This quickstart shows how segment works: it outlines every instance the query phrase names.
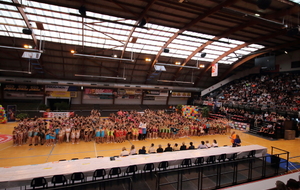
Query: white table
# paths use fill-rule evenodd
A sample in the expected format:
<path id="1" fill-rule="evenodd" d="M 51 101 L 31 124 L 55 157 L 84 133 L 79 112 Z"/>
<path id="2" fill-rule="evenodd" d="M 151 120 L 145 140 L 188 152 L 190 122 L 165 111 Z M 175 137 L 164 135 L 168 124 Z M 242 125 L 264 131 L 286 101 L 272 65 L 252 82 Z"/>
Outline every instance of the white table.
<path id="1" fill-rule="evenodd" d="M 248 145 L 250 146 L 232 147 L 224 147 L 205 149 L 188 150 L 153 154 L 139 155 L 116 158 L 115 161 L 111 161 L 109 157 L 86 159 L 53 162 L 41 164 L 10 167 L 4 167 L 0 168 L 0 187 L 3 188 L 28 185 L 33 178 L 42 176 L 46 178 L 51 179 L 53 175 L 63 174 L 69 177 L 73 172 L 83 172 L 87 178 L 87 176 L 91 176 L 96 169 L 107 169 L 107 174 L 111 167 L 120 167 L 123 171 L 130 165 L 137 165 L 140 171 L 146 163 L 154 163 L 156 168 L 161 161 L 168 161 L 170 166 L 180 164 L 182 159 L 189 158 L 194 160 L 199 157 L 203 157 L 206 158 L 212 155 L 216 155 L 217 156 L 226 153 L 228 157 L 234 153 L 238 153 L 238 157 L 248 154 L 249 151 L 256 150 L 256 156 L 265 156 L 267 152 L 267 148 L 259 145 Z"/>

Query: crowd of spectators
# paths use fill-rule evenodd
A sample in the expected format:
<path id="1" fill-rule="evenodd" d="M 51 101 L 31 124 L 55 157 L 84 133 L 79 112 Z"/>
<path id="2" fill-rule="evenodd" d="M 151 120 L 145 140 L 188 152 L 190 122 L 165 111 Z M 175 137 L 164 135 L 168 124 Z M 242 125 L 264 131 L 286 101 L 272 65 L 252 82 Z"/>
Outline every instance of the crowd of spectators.
<path id="1" fill-rule="evenodd" d="M 300 111 L 300 73 L 275 73 L 277 74 L 259 75 L 253 75 L 237 80 L 232 84 L 227 85 L 223 87 L 220 91 L 214 94 L 219 94 L 219 97 L 214 97 L 208 96 L 206 100 L 212 100 L 216 98 L 224 104 L 243 105 L 251 106 L 263 110 L 271 109 L 281 111 Z"/>

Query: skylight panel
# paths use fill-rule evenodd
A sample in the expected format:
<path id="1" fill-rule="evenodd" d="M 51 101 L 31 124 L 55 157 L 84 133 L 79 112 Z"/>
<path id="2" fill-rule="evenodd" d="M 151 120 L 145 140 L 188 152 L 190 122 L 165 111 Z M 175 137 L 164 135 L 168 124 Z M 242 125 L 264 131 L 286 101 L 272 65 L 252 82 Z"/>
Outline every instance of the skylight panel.
<path id="1" fill-rule="evenodd" d="M 246 51 L 253 52 L 259 49 L 251 47 L 244 47 L 246 48 L 241 48 Z"/>
<path id="2" fill-rule="evenodd" d="M 204 57 L 208 58 L 215 59 L 219 57 L 218 55 L 208 54 Z"/>
<path id="3" fill-rule="evenodd" d="M 176 38 L 178 39 L 187 40 L 185 41 L 193 42 L 197 42 L 202 44 L 207 42 L 209 40 L 193 37 L 188 36 L 180 35 Z"/>
<path id="4" fill-rule="evenodd" d="M 215 37 L 216 36 L 205 34 L 199 33 L 188 31 L 184 31 L 183 34 L 191 35 L 192 36 L 199 37 L 207 39 L 211 39 Z"/>
<path id="5" fill-rule="evenodd" d="M 252 44 L 248 46 L 250 47 L 257 48 L 257 49 L 261 49 L 265 47 L 265 46 L 257 44 Z"/>
<path id="6" fill-rule="evenodd" d="M 2 4 L 0 4 L 0 8 L 3 9 L 15 11 L 18 11 L 16 7 L 14 6 Z M 11 1 L 12 0 L 8 1 L 11 2 Z M 3 11 L 2 9 L 1 13 Z"/>
<path id="7" fill-rule="evenodd" d="M 240 54 L 245 55 L 249 54 L 251 52 L 245 51 L 244 51 L 240 49 L 240 50 L 235 51 L 236 54 Z"/>
<path id="8" fill-rule="evenodd" d="M 234 62 L 232 61 L 225 61 L 222 60 L 218 61 L 218 63 L 227 64 L 232 64 Z"/>
<path id="9" fill-rule="evenodd" d="M 209 49 L 204 49 L 206 50 L 201 51 L 207 53 L 208 54 L 212 54 L 221 55 L 225 52 L 221 51 L 217 51 Z"/>
<path id="10" fill-rule="evenodd" d="M 230 48 L 234 48 L 238 45 L 234 44 L 230 44 L 219 42 L 214 41 L 212 44 L 213 45 L 226 47 Z"/>
<path id="11" fill-rule="evenodd" d="M 209 62 L 213 62 L 214 60 L 215 59 L 205 58 L 201 58 L 200 61 Z"/>
<path id="12" fill-rule="evenodd" d="M 297 4 L 300 4 L 300 0 L 289 0 Z"/>
<path id="13" fill-rule="evenodd" d="M 168 45 L 168 48 L 178 49 L 182 49 L 189 50 L 190 53 L 195 50 L 195 47 L 188 46 L 175 44 L 173 43 L 172 43 Z"/>
<path id="14" fill-rule="evenodd" d="M 3 31 L 0 31 L 0 36 L 9 36 L 7 32 Z"/>
<path id="15" fill-rule="evenodd" d="M 205 48 L 209 49 L 218 50 L 225 52 L 231 49 L 229 48 L 223 47 L 211 45 L 209 45 Z"/>

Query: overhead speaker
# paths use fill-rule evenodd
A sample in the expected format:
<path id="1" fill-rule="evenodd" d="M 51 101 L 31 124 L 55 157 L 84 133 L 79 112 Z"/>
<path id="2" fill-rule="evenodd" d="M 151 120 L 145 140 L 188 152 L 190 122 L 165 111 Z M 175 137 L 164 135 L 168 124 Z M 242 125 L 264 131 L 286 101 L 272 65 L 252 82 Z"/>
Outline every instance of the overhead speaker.
<path id="1" fill-rule="evenodd" d="M 145 18 L 144 18 L 140 21 L 139 26 L 142 27 L 146 25 L 146 23 L 147 23 Z"/>
<path id="2" fill-rule="evenodd" d="M 206 53 L 201 53 L 201 58 L 204 58 L 206 55 Z"/>
<path id="3" fill-rule="evenodd" d="M 163 52 L 165 53 L 169 53 L 169 49 L 165 48 L 164 48 Z"/>
<path id="4" fill-rule="evenodd" d="M 265 10 L 266 9 L 271 5 L 272 0 L 257 0 L 257 6 L 261 9 Z"/>
<path id="5" fill-rule="evenodd" d="M 81 6 L 78 10 L 81 16 L 86 16 L 86 7 L 85 6 Z"/>
<path id="6" fill-rule="evenodd" d="M 23 34 L 26 34 L 31 35 L 32 34 L 32 30 L 29 28 L 25 28 L 22 30 Z"/>

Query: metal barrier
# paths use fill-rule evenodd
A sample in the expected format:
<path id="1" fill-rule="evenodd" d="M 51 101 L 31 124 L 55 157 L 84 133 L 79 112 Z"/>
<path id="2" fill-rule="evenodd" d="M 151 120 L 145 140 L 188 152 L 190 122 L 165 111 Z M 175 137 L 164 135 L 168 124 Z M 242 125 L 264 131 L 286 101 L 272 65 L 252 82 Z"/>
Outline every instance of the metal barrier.
<path id="1" fill-rule="evenodd" d="M 261 157 L 256 157 L 244 158 L 233 161 L 218 162 L 213 164 L 205 164 L 198 166 L 193 166 L 182 168 L 175 168 L 157 172 L 155 176 L 157 180 L 156 185 L 157 190 L 161 189 L 162 186 L 171 185 L 176 185 L 178 190 L 182 190 L 183 184 L 185 182 L 193 181 L 197 181 L 197 190 L 206 189 L 218 189 L 218 188 L 230 186 L 264 178 L 269 177 L 275 176 L 279 174 L 279 166 L 277 163 L 267 162 L 267 157 L 271 158 L 272 155 L 268 155 Z M 162 178 L 172 174 L 176 176 L 176 180 L 162 183 Z M 204 187 L 205 183 L 202 181 L 209 178 L 211 182 L 215 184 L 211 187 Z M 189 178 L 184 174 L 191 171 L 196 171 L 196 176 Z M 230 182 L 227 181 L 226 184 L 222 178 L 224 177 L 230 177 Z M 215 172 L 208 174 L 210 175 L 205 174 L 205 171 L 213 169 Z M 288 170 L 282 169 L 281 172 L 284 173 Z M 243 173 L 244 178 L 241 180 L 241 173 Z M 255 176 L 253 173 L 255 169 Z"/>

